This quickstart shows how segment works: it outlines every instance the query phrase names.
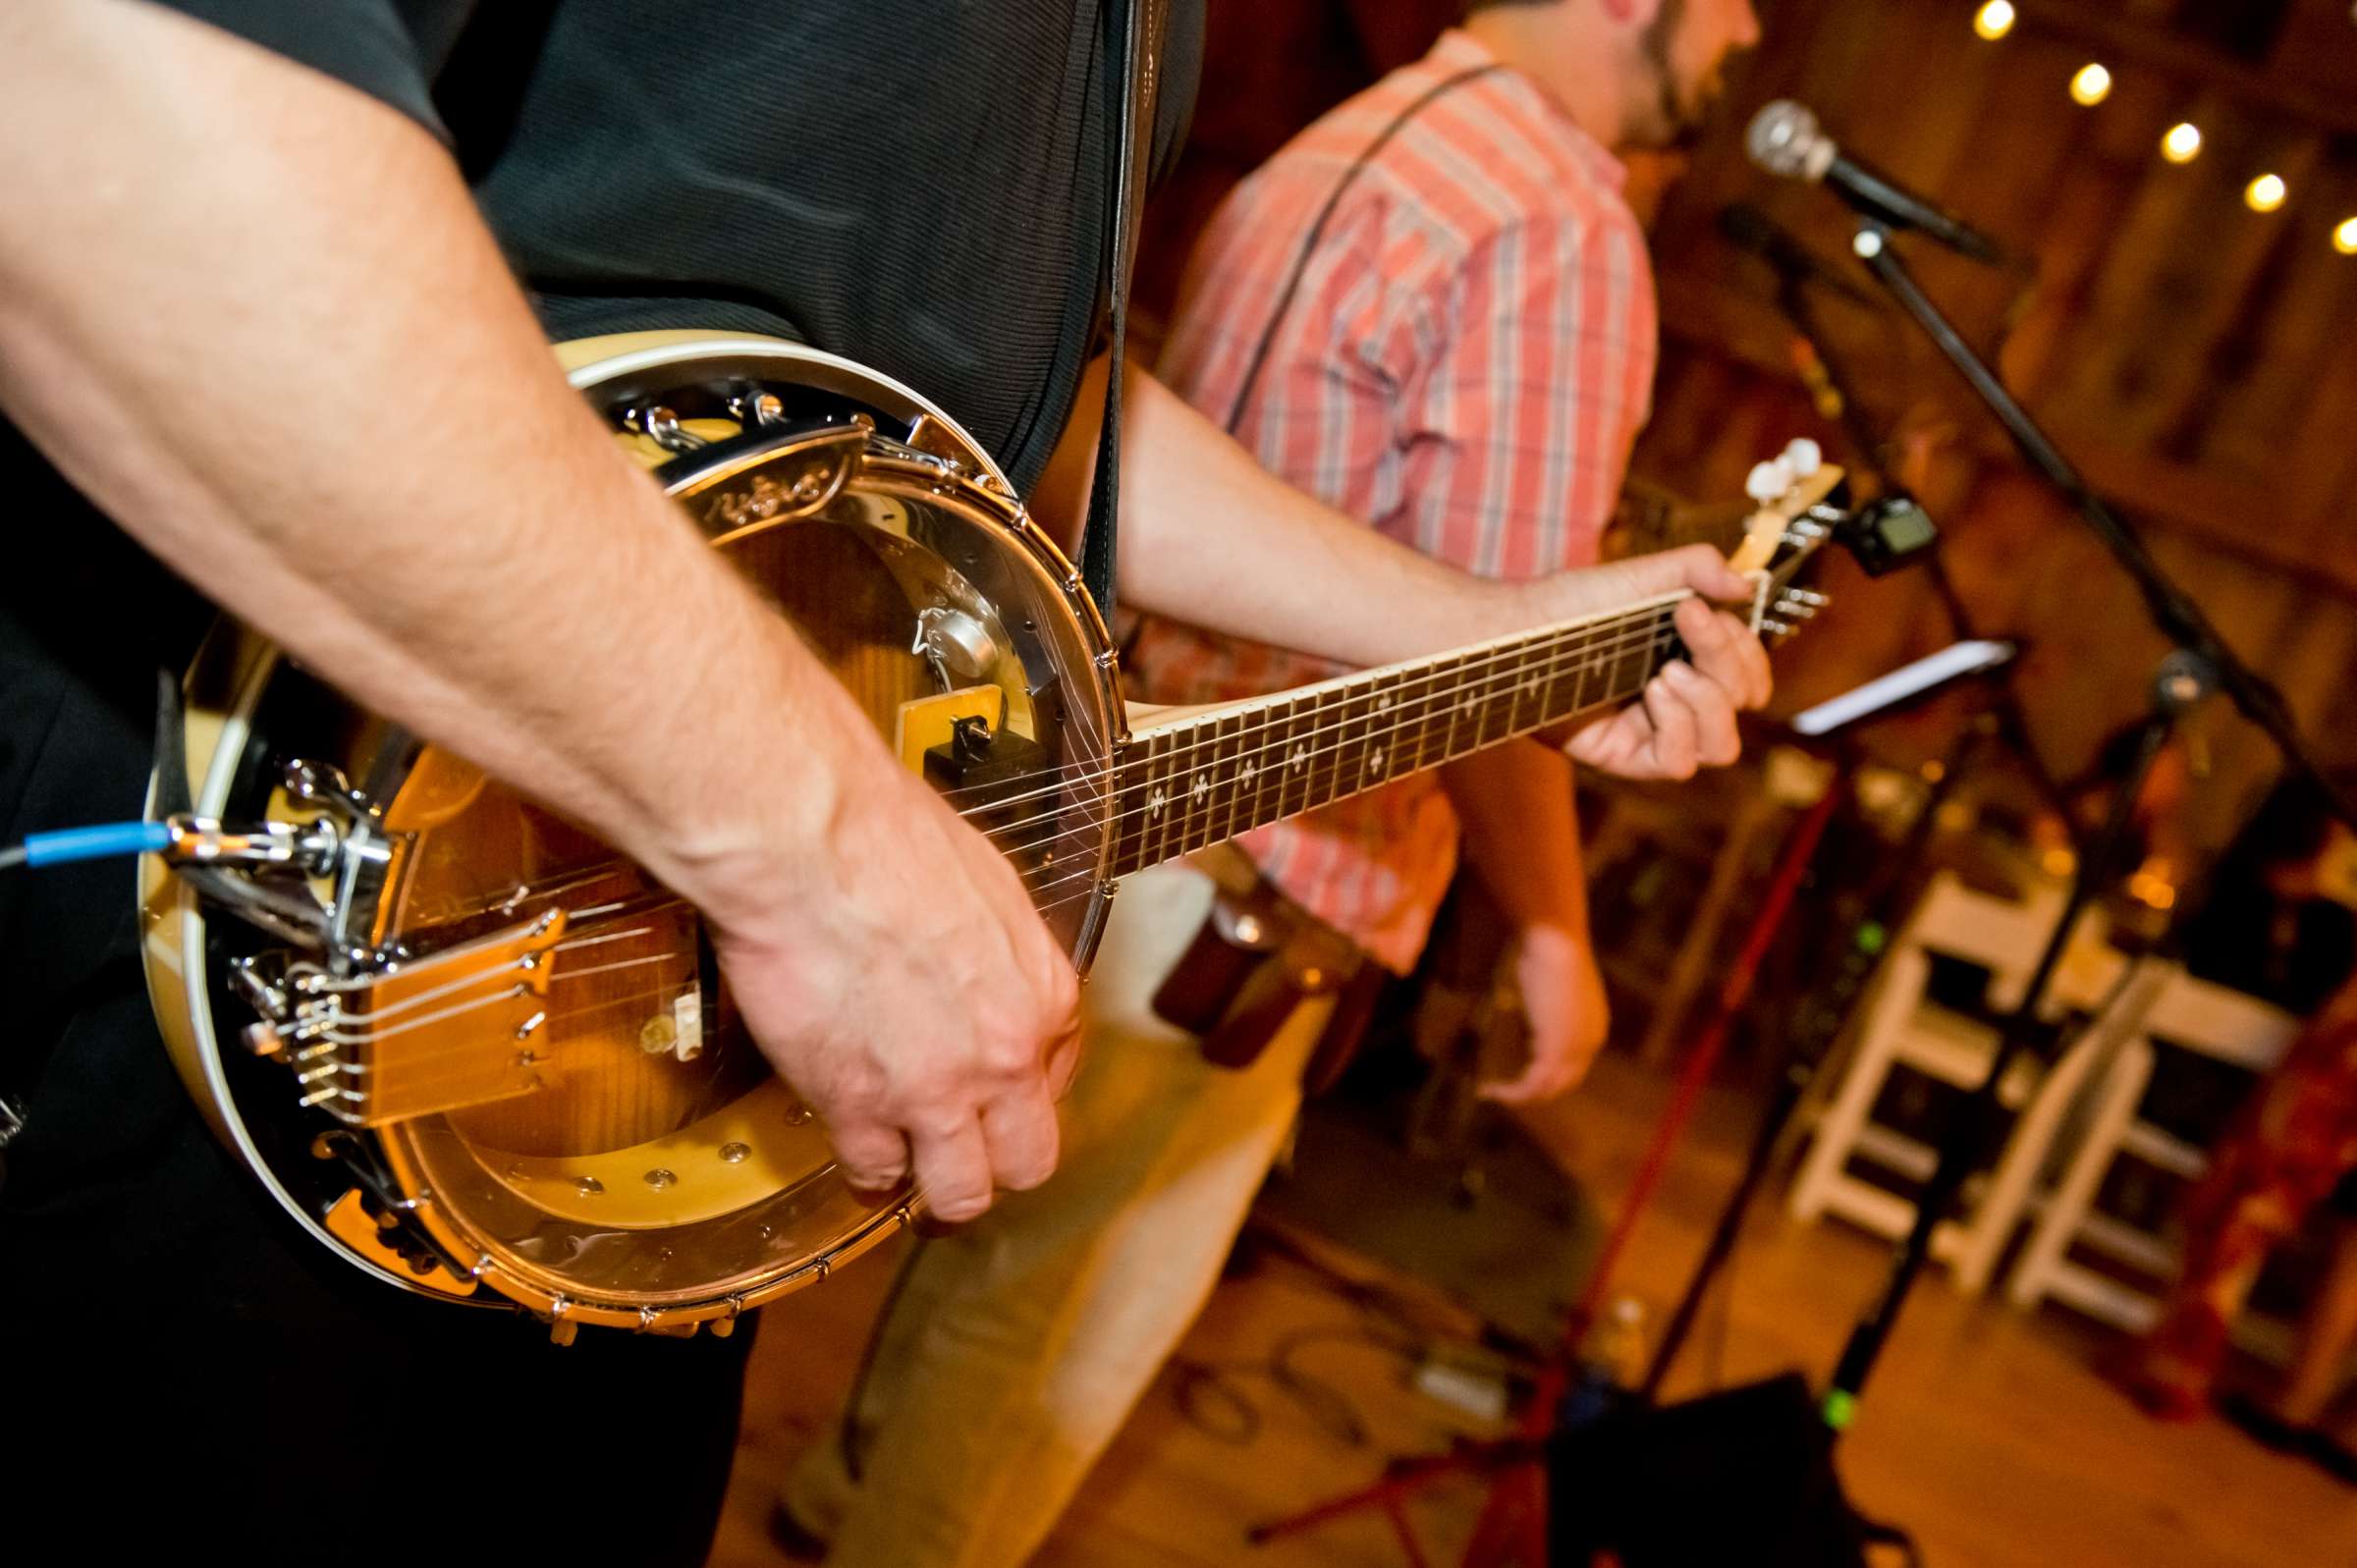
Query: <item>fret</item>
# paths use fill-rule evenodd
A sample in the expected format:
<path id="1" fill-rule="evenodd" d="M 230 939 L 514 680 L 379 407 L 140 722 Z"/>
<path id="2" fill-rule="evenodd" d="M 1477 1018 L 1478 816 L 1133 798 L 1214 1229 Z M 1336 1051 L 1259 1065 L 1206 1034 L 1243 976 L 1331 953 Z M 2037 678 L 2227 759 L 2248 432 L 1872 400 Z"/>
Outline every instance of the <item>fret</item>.
<path id="1" fill-rule="evenodd" d="M 1549 664 L 1556 651 L 1553 637 L 1541 637 L 1532 640 L 1518 656 L 1510 675 L 1508 734 L 1520 734 L 1539 728 L 1545 716 L 1544 692 Z"/>
<path id="2" fill-rule="evenodd" d="M 1202 822 L 1210 788 L 1203 726 L 1198 723 L 1184 729 L 1180 752 L 1174 762 L 1173 779 L 1178 827 L 1176 853 L 1186 854 L 1201 842 Z"/>
<path id="3" fill-rule="evenodd" d="M 1109 772 L 1106 784 L 1106 798 L 1099 809 L 1110 843 L 1115 871 L 1117 876 L 1137 863 L 1142 850 L 1132 819 L 1124 818 L 1122 809 L 1142 746 L 1131 742 L 1117 753 L 1115 765 Z"/>
<path id="4" fill-rule="evenodd" d="M 1383 694 L 1362 688 L 1350 701 L 1347 726 L 1342 734 L 1346 746 L 1338 754 L 1335 799 L 1357 793 L 1370 785 L 1379 767 L 1381 746 L 1376 734 L 1381 726 Z"/>
<path id="5" fill-rule="evenodd" d="M 1443 704 L 1447 725 L 1441 755 L 1444 760 L 1452 760 L 1463 754 L 1458 745 L 1458 727 L 1469 711 L 1469 700 L 1464 689 L 1464 677 L 1461 670 L 1452 670 L 1435 679 L 1437 700 Z"/>
<path id="6" fill-rule="evenodd" d="M 1658 669 L 1663 655 L 1663 634 L 1669 627 L 1668 611 L 1650 613 L 1637 621 L 1628 633 L 1622 637 L 1615 656 L 1613 696 L 1621 700 L 1636 697 Z"/>
<path id="7" fill-rule="evenodd" d="M 1398 695 L 1396 684 L 1388 683 L 1369 694 L 1370 709 L 1361 745 L 1361 764 L 1357 786 L 1362 789 L 1378 786 L 1392 779 L 1397 758 L 1396 733 Z"/>
<path id="8" fill-rule="evenodd" d="M 1239 743 L 1237 771 L 1233 798 L 1229 837 L 1235 838 L 1254 829 L 1261 823 L 1260 809 L 1264 779 L 1262 762 L 1272 709 L 1264 705 L 1239 721 Z"/>
<path id="9" fill-rule="evenodd" d="M 1503 674 L 1509 666 L 1494 654 L 1482 671 L 1480 696 L 1481 707 L 1474 736 L 1474 749 L 1483 749 L 1506 737 L 1507 731 L 1505 727 L 1507 713 L 1499 698 L 1508 689 L 1502 680 Z"/>
<path id="10" fill-rule="evenodd" d="M 1585 712 L 1596 703 L 1590 694 L 1594 686 L 1593 653 L 1584 636 L 1567 640 L 1565 679 L 1571 692 L 1558 715 L 1565 718 Z"/>
<path id="11" fill-rule="evenodd" d="M 1241 712 L 1229 716 L 1225 723 L 1227 731 L 1221 779 L 1221 809 L 1217 830 L 1217 841 L 1227 841 L 1237 834 L 1242 786 L 1243 755 L 1250 720 Z"/>
<path id="12" fill-rule="evenodd" d="M 1504 725 L 1500 732 L 1500 738 L 1520 732 L 1523 727 L 1521 720 L 1529 676 L 1529 662 L 1537 645 L 1526 639 L 1508 652 L 1494 669 L 1494 677 L 1503 697 Z"/>
<path id="13" fill-rule="evenodd" d="M 1251 792 L 1246 821 L 1240 831 L 1249 831 L 1271 821 L 1268 796 L 1272 778 L 1283 779 L 1280 770 L 1271 766 L 1272 758 L 1282 757 L 1284 725 L 1279 704 L 1271 703 L 1253 729 L 1251 746 L 1247 754 L 1248 787 Z M 1289 714 L 1289 698 L 1283 706 L 1283 712 Z"/>
<path id="14" fill-rule="evenodd" d="M 1329 694 L 1321 694 L 1311 700 L 1306 710 L 1298 715 L 1287 744 L 1287 789 L 1286 814 L 1290 817 L 1308 809 L 1315 801 L 1315 788 L 1320 761 L 1320 731 L 1335 704 Z"/>
<path id="15" fill-rule="evenodd" d="M 1345 687 L 1321 705 L 1317 720 L 1304 739 L 1309 754 L 1307 806 L 1313 809 L 1332 801 L 1341 795 L 1355 693 Z"/>
<path id="16" fill-rule="evenodd" d="M 1179 800 L 1175 791 L 1173 760 L 1180 743 L 1177 732 L 1160 736 L 1155 749 L 1153 766 L 1147 791 L 1145 807 L 1154 828 L 1152 864 L 1162 864 L 1177 852 Z"/>

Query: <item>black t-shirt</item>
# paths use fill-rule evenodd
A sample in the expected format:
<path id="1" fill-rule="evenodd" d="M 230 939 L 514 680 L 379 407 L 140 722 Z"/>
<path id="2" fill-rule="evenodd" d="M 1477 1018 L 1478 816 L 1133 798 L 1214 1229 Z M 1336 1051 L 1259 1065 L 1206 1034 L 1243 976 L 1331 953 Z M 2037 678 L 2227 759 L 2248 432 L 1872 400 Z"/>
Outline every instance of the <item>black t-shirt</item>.
<path id="1" fill-rule="evenodd" d="M 1026 486 L 1063 427 L 1100 314 L 1108 100 L 1096 0 L 821 0 L 685 9 L 620 0 L 170 0 L 166 3 L 378 96 L 445 139 L 554 339 L 651 326 L 709 326 L 788 335 L 873 365 L 940 401 Z M 11 1000 L 0 1090 L 30 1093 L 31 1117 L 0 1180 L 0 1335 L 53 1347 L 16 1385 L 23 1409 L 103 1422 L 108 1444 L 195 1444 L 205 1487 L 245 1487 L 226 1514 L 268 1505 L 289 1527 L 347 1504 L 345 1479 L 359 1473 L 478 1465 L 511 1496 L 624 1477 L 639 1485 L 622 1514 L 555 1504 L 536 1520 L 538 1548 L 598 1543 L 630 1560 L 696 1560 L 725 1475 L 741 1345 L 593 1334 L 558 1353 L 517 1325 L 402 1296 L 318 1252 L 212 1141 L 172 1074 L 147 1013 L 126 865 L 0 875 L 0 993 Z M 44 540 L 42 569 L 0 572 L 0 838 L 138 814 L 148 761 L 155 670 L 184 665 L 211 612 L 78 497 L 0 420 L 0 483 L 22 537 Z M 1174 0 L 1166 37 L 1156 163 L 1176 150 L 1200 52 L 1200 0 Z M 483 1434 L 476 1400 L 494 1400 L 528 1436 Z M 564 1446 L 594 1422 L 612 1454 Z M 454 1529 L 480 1544 L 488 1514 Z"/>

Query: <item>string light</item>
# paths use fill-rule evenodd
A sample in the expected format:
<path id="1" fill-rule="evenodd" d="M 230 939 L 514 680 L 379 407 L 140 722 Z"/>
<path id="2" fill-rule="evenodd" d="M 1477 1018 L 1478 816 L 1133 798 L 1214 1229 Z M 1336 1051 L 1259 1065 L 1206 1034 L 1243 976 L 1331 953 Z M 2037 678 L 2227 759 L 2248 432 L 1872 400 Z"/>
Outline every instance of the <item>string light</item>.
<path id="1" fill-rule="evenodd" d="M 2015 6 L 2008 0 L 1989 0 L 1979 8 L 1974 20 L 1974 29 L 1981 38 L 1992 41 L 2001 38 L 2010 30 L 2016 18 Z"/>
<path id="2" fill-rule="evenodd" d="M 2357 216 L 2353 216 L 2342 221 L 2334 230 L 2333 243 L 2336 250 L 2344 254 L 2357 254 Z"/>
<path id="3" fill-rule="evenodd" d="M 2165 162 L 2179 166 L 2193 163 L 2206 150 L 2207 138 L 2202 129 L 2190 121 L 2178 121 L 2162 134 L 2158 147 Z M 2100 61 L 2088 61 L 2072 75 L 2068 86 L 2070 97 L 2080 106 L 2092 108 L 2107 101 L 2115 82 L 2111 70 Z M 2019 18 L 2015 0 L 1985 0 L 1974 11 L 1973 27 L 1980 39 L 1995 41 L 2008 36 Z M 2244 190 L 2244 202 L 2255 213 L 2272 214 L 2285 206 L 2290 192 L 2285 179 L 2268 171 L 2251 179 Z M 2342 219 L 2332 230 L 2332 243 L 2338 253 L 2357 256 L 2357 214 Z M 2352 21 L 2357 21 L 2357 0 L 2351 0 Z"/>

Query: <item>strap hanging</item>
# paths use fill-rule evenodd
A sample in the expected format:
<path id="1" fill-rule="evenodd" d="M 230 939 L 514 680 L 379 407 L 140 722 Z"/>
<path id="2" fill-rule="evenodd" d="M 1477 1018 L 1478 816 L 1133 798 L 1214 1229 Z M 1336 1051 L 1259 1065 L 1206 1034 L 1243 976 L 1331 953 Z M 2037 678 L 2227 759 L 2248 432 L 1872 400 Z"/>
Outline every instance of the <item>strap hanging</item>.
<path id="1" fill-rule="evenodd" d="M 1166 0 L 1114 0 L 1106 12 L 1106 83 L 1118 96 L 1110 105 L 1112 188 L 1105 243 L 1110 330 L 1110 360 L 1095 470 L 1081 549 L 1083 583 L 1108 622 L 1115 611 L 1122 373 L 1125 344 L 1126 311 L 1143 171 L 1150 133 Z"/>

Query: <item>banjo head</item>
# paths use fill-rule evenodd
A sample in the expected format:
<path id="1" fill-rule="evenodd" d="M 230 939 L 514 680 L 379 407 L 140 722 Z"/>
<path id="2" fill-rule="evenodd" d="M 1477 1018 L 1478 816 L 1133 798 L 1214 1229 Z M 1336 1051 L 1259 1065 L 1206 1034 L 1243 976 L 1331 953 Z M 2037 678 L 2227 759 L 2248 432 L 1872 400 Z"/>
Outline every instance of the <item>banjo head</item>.
<path id="1" fill-rule="evenodd" d="M 681 1333 L 814 1281 L 907 1220 L 916 1193 L 857 1194 L 834 1167 L 823 1127 L 767 1064 L 737 1017 L 696 913 L 598 839 L 348 701 L 244 629 L 224 622 L 186 682 L 195 812 L 224 819 L 352 817 L 374 851 L 328 877 L 279 882 L 272 896 L 317 905 L 319 950 L 227 917 L 152 860 L 142 867 L 151 990 L 174 1058 L 217 1128 L 299 1220 L 364 1269 L 408 1287 L 484 1304 L 519 1304 L 553 1322 L 561 1339 L 581 1322 Z M 780 609 L 896 750 L 1009 850 L 1056 939 L 1085 967 L 1109 901 L 1110 849 L 1098 785 L 1122 734 L 1110 642 L 1075 574 L 969 438 L 910 391 L 850 362 L 770 340 L 654 333 L 562 349 L 572 378 L 735 567 Z"/>

